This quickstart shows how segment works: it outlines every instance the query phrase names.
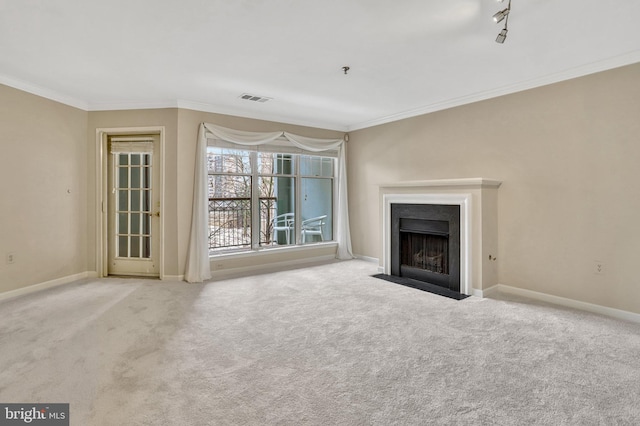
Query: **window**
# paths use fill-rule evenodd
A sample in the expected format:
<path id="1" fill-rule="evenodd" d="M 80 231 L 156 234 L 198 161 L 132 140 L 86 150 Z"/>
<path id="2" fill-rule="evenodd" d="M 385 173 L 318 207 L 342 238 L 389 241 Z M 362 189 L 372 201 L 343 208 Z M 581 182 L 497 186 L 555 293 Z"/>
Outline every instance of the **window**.
<path id="1" fill-rule="evenodd" d="M 286 152 L 265 152 L 214 146 L 207 149 L 208 173 L 209 219 L 209 248 L 211 254 L 232 250 L 247 250 L 290 245 L 314 243 L 333 240 L 333 213 L 335 158 Z"/>

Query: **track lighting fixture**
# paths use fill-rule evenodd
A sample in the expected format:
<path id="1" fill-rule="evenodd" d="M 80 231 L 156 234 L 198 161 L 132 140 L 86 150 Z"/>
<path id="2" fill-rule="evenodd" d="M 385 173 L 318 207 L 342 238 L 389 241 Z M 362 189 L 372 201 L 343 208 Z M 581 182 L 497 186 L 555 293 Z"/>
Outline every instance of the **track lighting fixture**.
<path id="1" fill-rule="evenodd" d="M 505 39 L 506 39 L 508 30 L 505 28 L 499 33 L 496 39 L 496 42 L 501 44 L 504 43 Z"/>
<path id="2" fill-rule="evenodd" d="M 493 16 L 494 21 L 497 23 L 501 22 L 509 13 L 509 8 L 507 8 L 503 10 L 498 12 L 495 14 Z"/>
<path id="3" fill-rule="evenodd" d="M 509 0 L 507 7 L 503 10 L 500 11 L 493 15 L 493 20 L 497 23 L 501 22 L 501 21 L 505 20 L 504 28 L 500 32 L 496 38 L 497 43 L 503 44 L 506 39 L 508 30 L 507 25 L 508 27 L 508 20 L 511 7 L 511 0 Z M 501 2 L 504 0 L 499 0 L 497 1 Z"/>

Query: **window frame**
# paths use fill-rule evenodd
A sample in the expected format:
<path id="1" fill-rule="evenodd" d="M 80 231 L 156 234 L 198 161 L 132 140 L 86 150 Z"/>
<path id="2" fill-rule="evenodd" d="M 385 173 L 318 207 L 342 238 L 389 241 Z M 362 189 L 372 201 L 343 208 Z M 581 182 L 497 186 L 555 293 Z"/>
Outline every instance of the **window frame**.
<path id="1" fill-rule="evenodd" d="M 250 211 L 251 215 L 251 243 L 249 247 L 209 249 L 209 257 L 239 253 L 248 253 L 269 250 L 298 249 L 315 245 L 336 243 L 336 228 L 335 224 L 337 203 L 338 183 L 337 171 L 338 167 L 338 157 L 326 152 L 315 153 L 294 148 L 278 146 L 277 149 L 263 149 L 253 146 L 241 146 L 225 143 L 219 144 L 208 144 L 207 151 L 207 157 L 212 149 L 230 149 L 248 154 L 250 163 L 251 174 L 236 172 L 219 172 L 213 171 L 207 167 L 207 176 L 249 176 L 251 181 Z M 295 226 L 293 243 L 286 245 L 260 245 L 262 231 L 260 227 L 261 218 L 260 213 L 260 179 L 265 177 L 278 178 L 293 178 L 294 190 L 294 208 Z M 327 240 L 302 243 L 301 223 L 302 219 L 302 180 L 306 179 L 324 179 L 330 182 L 331 192 L 331 238 Z M 293 172 L 289 174 L 281 173 L 260 173 L 258 160 L 261 153 L 267 153 L 287 155 L 291 155 Z M 332 168 L 330 176 L 307 174 L 302 174 L 301 162 L 303 156 L 322 157 L 321 166 L 326 159 L 331 160 Z"/>

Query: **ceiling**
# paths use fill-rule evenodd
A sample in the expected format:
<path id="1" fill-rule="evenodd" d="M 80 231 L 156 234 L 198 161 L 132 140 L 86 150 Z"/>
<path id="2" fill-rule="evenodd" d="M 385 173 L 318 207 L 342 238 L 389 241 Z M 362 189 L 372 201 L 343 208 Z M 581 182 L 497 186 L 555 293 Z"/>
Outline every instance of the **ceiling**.
<path id="1" fill-rule="evenodd" d="M 358 129 L 543 85 L 640 61 L 640 1 L 562 0 L 512 0 L 508 37 L 504 44 L 494 42 L 503 25 L 492 22 L 492 15 L 507 5 L 493 0 L 269 0 L 107 0 L 0 0 L 0 83 L 88 110 L 179 107 L 344 131 Z M 264 103 L 240 99 L 244 92 L 272 99 Z M 341 67 L 351 67 L 347 75 Z"/>

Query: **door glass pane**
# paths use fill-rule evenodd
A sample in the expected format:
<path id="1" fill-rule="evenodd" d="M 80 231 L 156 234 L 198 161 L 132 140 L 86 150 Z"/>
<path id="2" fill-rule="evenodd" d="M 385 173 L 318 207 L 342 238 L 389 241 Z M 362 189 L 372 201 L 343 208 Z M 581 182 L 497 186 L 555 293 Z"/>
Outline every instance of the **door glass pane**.
<path id="1" fill-rule="evenodd" d="M 118 188 L 128 188 L 128 175 L 129 171 L 128 167 L 119 167 L 118 170 Z"/>
<path id="2" fill-rule="evenodd" d="M 150 188 L 151 186 L 151 172 L 150 168 L 146 167 L 142 169 L 143 176 L 142 183 L 142 187 L 145 188 Z"/>
<path id="3" fill-rule="evenodd" d="M 117 256 L 120 257 L 128 257 L 128 237 L 126 236 L 122 236 L 118 237 L 118 251 Z"/>
<path id="4" fill-rule="evenodd" d="M 142 211 L 149 212 L 150 212 L 151 196 L 151 191 L 145 189 L 142 193 L 143 202 Z"/>
<path id="5" fill-rule="evenodd" d="M 151 248 L 150 241 L 151 241 L 150 237 L 143 237 L 142 242 L 142 257 L 145 258 L 150 258 L 151 256 Z"/>
<path id="6" fill-rule="evenodd" d="M 128 234 L 128 214 L 126 213 L 119 213 L 117 217 L 118 217 L 118 224 L 117 228 L 119 234 Z"/>
<path id="7" fill-rule="evenodd" d="M 142 233 L 146 235 L 150 235 L 151 223 L 151 217 L 150 215 L 146 213 L 142 215 Z"/>
<path id="8" fill-rule="evenodd" d="M 128 208 L 128 202 L 129 192 L 126 190 L 119 190 L 118 193 L 118 201 L 117 210 L 120 211 L 126 211 Z"/>
<path id="9" fill-rule="evenodd" d="M 140 256 L 140 237 L 136 236 L 131 236 L 130 238 L 131 242 L 130 247 L 130 257 L 135 258 L 141 257 Z"/>
<path id="10" fill-rule="evenodd" d="M 138 213 L 131 213 L 131 234 L 139 234 L 140 232 L 140 214 Z"/>
<path id="11" fill-rule="evenodd" d="M 131 165 L 140 165 L 140 158 L 141 154 L 131 154 Z"/>
<path id="12" fill-rule="evenodd" d="M 140 188 L 141 186 L 140 168 L 135 167 L 131 167 L 131 188 Z"/>
<path id="13" fill-rule="evenodd" d="M 140 190 L 132 190 L 131 193 L 131 211 L 140 211 L 140 206 L 141 208 L 140 201 Z"/>

